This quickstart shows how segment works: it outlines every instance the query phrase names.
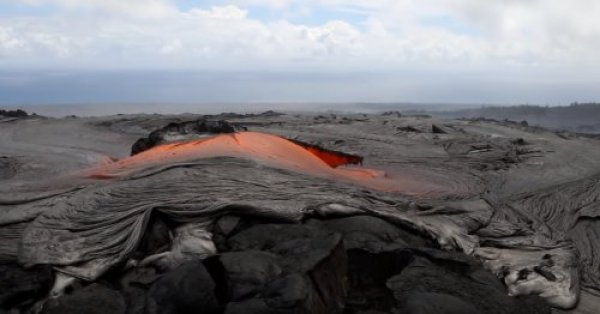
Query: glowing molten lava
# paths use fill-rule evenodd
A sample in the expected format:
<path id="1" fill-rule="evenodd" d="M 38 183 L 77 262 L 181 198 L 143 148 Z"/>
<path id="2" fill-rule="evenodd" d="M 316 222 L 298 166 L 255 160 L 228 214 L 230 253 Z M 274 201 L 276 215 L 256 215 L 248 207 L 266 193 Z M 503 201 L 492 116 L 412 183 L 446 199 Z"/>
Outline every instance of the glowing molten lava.
<path id="1" fill-rule="evenodd" d="M 311 174 L 333 174 L 337 172 L 334 168 L 346 164 L 354 164 L 362 162 L 362 157 L 328 151 L 312 145 L 299 142 L 294 142 L 275 135 L 253 132 L 242 132 L 231 134 L 223 134 L 188 142 L 165 144 L 110 164 L 98 168 L 93 170 L 91 176 L 98 178 L 108 178 L 121 175 L 136 169 L 159 164 L 181 162 L 201 158 L 225 156 L 251 159 L 270 166 L 280 167 Z M 355 169 L 351 172 L 363 176 L 376 176 L 375 172 L 365 169 Z"/>
<path id="2" fill-rule="evenodd" d="M 332 167 L 337 167 L 342 165 L 357 164 L 362 164 L 363 160 L 363 157 L 330 150 L 326 150 L 320 147 L 306 143 L 296 140 L 289 140 L 294 143 L 299 145 L 318 157 Z"/>
<path id="3" fill-rule="evenodd" d="M 354 167 L 343 167 L 343 165 L 362 163 L 362 157 L 329 151 L 306 143 L 292 141 L 275 135 L 253 132 L 240 132 L 242 133 L 223 134 L 188 142 L 165 144 L 113 163 L 100 166 L 87 172 L 87 176 L 98 179 L 105 179 L 122 176 L 152 166 L 158 166 L 192 161 L 201 158 L 219 157 L 224 156 L 250 159 L 267 166 L 286 169 L 301 173 L 347 181 L 380 190 L 400 192 L 410 194 L 416 193 L 407 184 L 407 180 L 402 178 L 388 178 L 383 171 Z"/>

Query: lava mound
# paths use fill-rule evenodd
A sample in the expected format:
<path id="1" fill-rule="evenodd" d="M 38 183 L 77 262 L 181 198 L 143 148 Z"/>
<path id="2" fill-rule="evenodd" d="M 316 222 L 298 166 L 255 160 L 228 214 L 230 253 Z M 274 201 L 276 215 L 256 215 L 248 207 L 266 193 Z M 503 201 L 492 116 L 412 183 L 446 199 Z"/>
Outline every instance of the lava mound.
<path id="1" fill-rule="evenodd" d="M 287 170 L 300 174 L 348 183 L 365 187 L 370 189 L 416 196 L 443 194 L 456 188 L 447 181 L 436 181 L 410 176 L 404 176 L 400 173 L 390 174 L 378 169 L 351 166 L 363 163 L 363 157 L 330 150 L 295 140 L 291 140 L 275 135 L 257 132 L 237 132 L 230 134 L 221 134 L 188 141 L 163 144 L 129 157 L 110 164 L 105 164 L 85 172 L 86 176 L 97 179 L 109 179 L 129 176 L 177 166 L 182 164 L 191 165 L 202 159 L 229 157 L 250 160 L 263 166 Z"/>

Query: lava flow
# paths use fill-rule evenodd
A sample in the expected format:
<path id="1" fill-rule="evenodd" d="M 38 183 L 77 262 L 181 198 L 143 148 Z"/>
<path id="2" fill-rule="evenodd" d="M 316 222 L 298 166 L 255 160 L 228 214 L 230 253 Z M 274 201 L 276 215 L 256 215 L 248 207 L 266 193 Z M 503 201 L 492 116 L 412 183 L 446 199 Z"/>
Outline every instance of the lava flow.
<path id="1" fill-rule="evenodd" d="M 342 165 L 357 164 L 362 164 L 363 160 L 363 157 L 355 155 L 348 154 L 343 152 L 335 151 L 324 149 L 318 146 L 295 140 L 289 139 L 294 143 L 301 146 L 311 153 L 315 155 L 332 167 L 336 168 L 337 167 Z"/>
<path id="2" fill-rule="evenodd" d="M 362 157 L 328 150 L 302 142 L 289 140 L 276 135 L 254 132 L 241 132 L 230 134 L 223 134 L 188 142 L 180 142 L 161 145 L 113 163 L 103 165 L 86 172 L 89 177 L 97 179 L 108 179 L 122 176 L 152 166 L 185 162 L 190 162 L 197 158 L 228 157 L 246 158 L 268 166 L 286 169 L 301 173 L 345 181 L 384 191 L 397 192 L 408 194 L 421 193 L 422 187 L 415 189 L 415 182 L 401 177 L 390 178 L 382 171 L 358 167 L 347 167 L 343 165 L 358 164 L 362 163 Z"/>

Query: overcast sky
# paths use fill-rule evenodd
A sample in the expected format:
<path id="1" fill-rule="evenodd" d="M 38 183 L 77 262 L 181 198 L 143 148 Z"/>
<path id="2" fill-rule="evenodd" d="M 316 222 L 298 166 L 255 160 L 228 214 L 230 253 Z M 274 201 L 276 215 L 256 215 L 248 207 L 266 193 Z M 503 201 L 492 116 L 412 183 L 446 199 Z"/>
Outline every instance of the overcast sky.
<path id="1" fill-rule="evenodd" d="M 600 1 L 580 0 L 283 0 L 0 0 L 0 103 L 29 103 L 139 101 L 184 101 L 188 102 L 233 101 L 357 101 L 531 103 L 552 104 L 600 100 Z"/>

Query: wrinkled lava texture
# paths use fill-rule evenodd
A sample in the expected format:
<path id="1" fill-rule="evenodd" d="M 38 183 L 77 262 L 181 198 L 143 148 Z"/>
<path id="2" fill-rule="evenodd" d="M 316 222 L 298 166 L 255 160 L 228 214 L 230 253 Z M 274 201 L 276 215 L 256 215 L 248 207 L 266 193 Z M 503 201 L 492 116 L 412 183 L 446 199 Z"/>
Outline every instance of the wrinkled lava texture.
<path id="1" fill-rule="evenodd" d="M 0 293 L 0 308 L 19 312 L 76 313 L 90 303 L 98 313 L 182 313 L 189 312 L 226 313 L 531 313 L 596 313 L 600 291 L 600 142 L 595 139 L 555 132 L 508 121 L 457 121 L 395 115 L 229 114 L 215 117 L 179 116 L 140 115 L 85 118 L 8 120 L 0 123 L 0 278 L 5 286 Z"/>

